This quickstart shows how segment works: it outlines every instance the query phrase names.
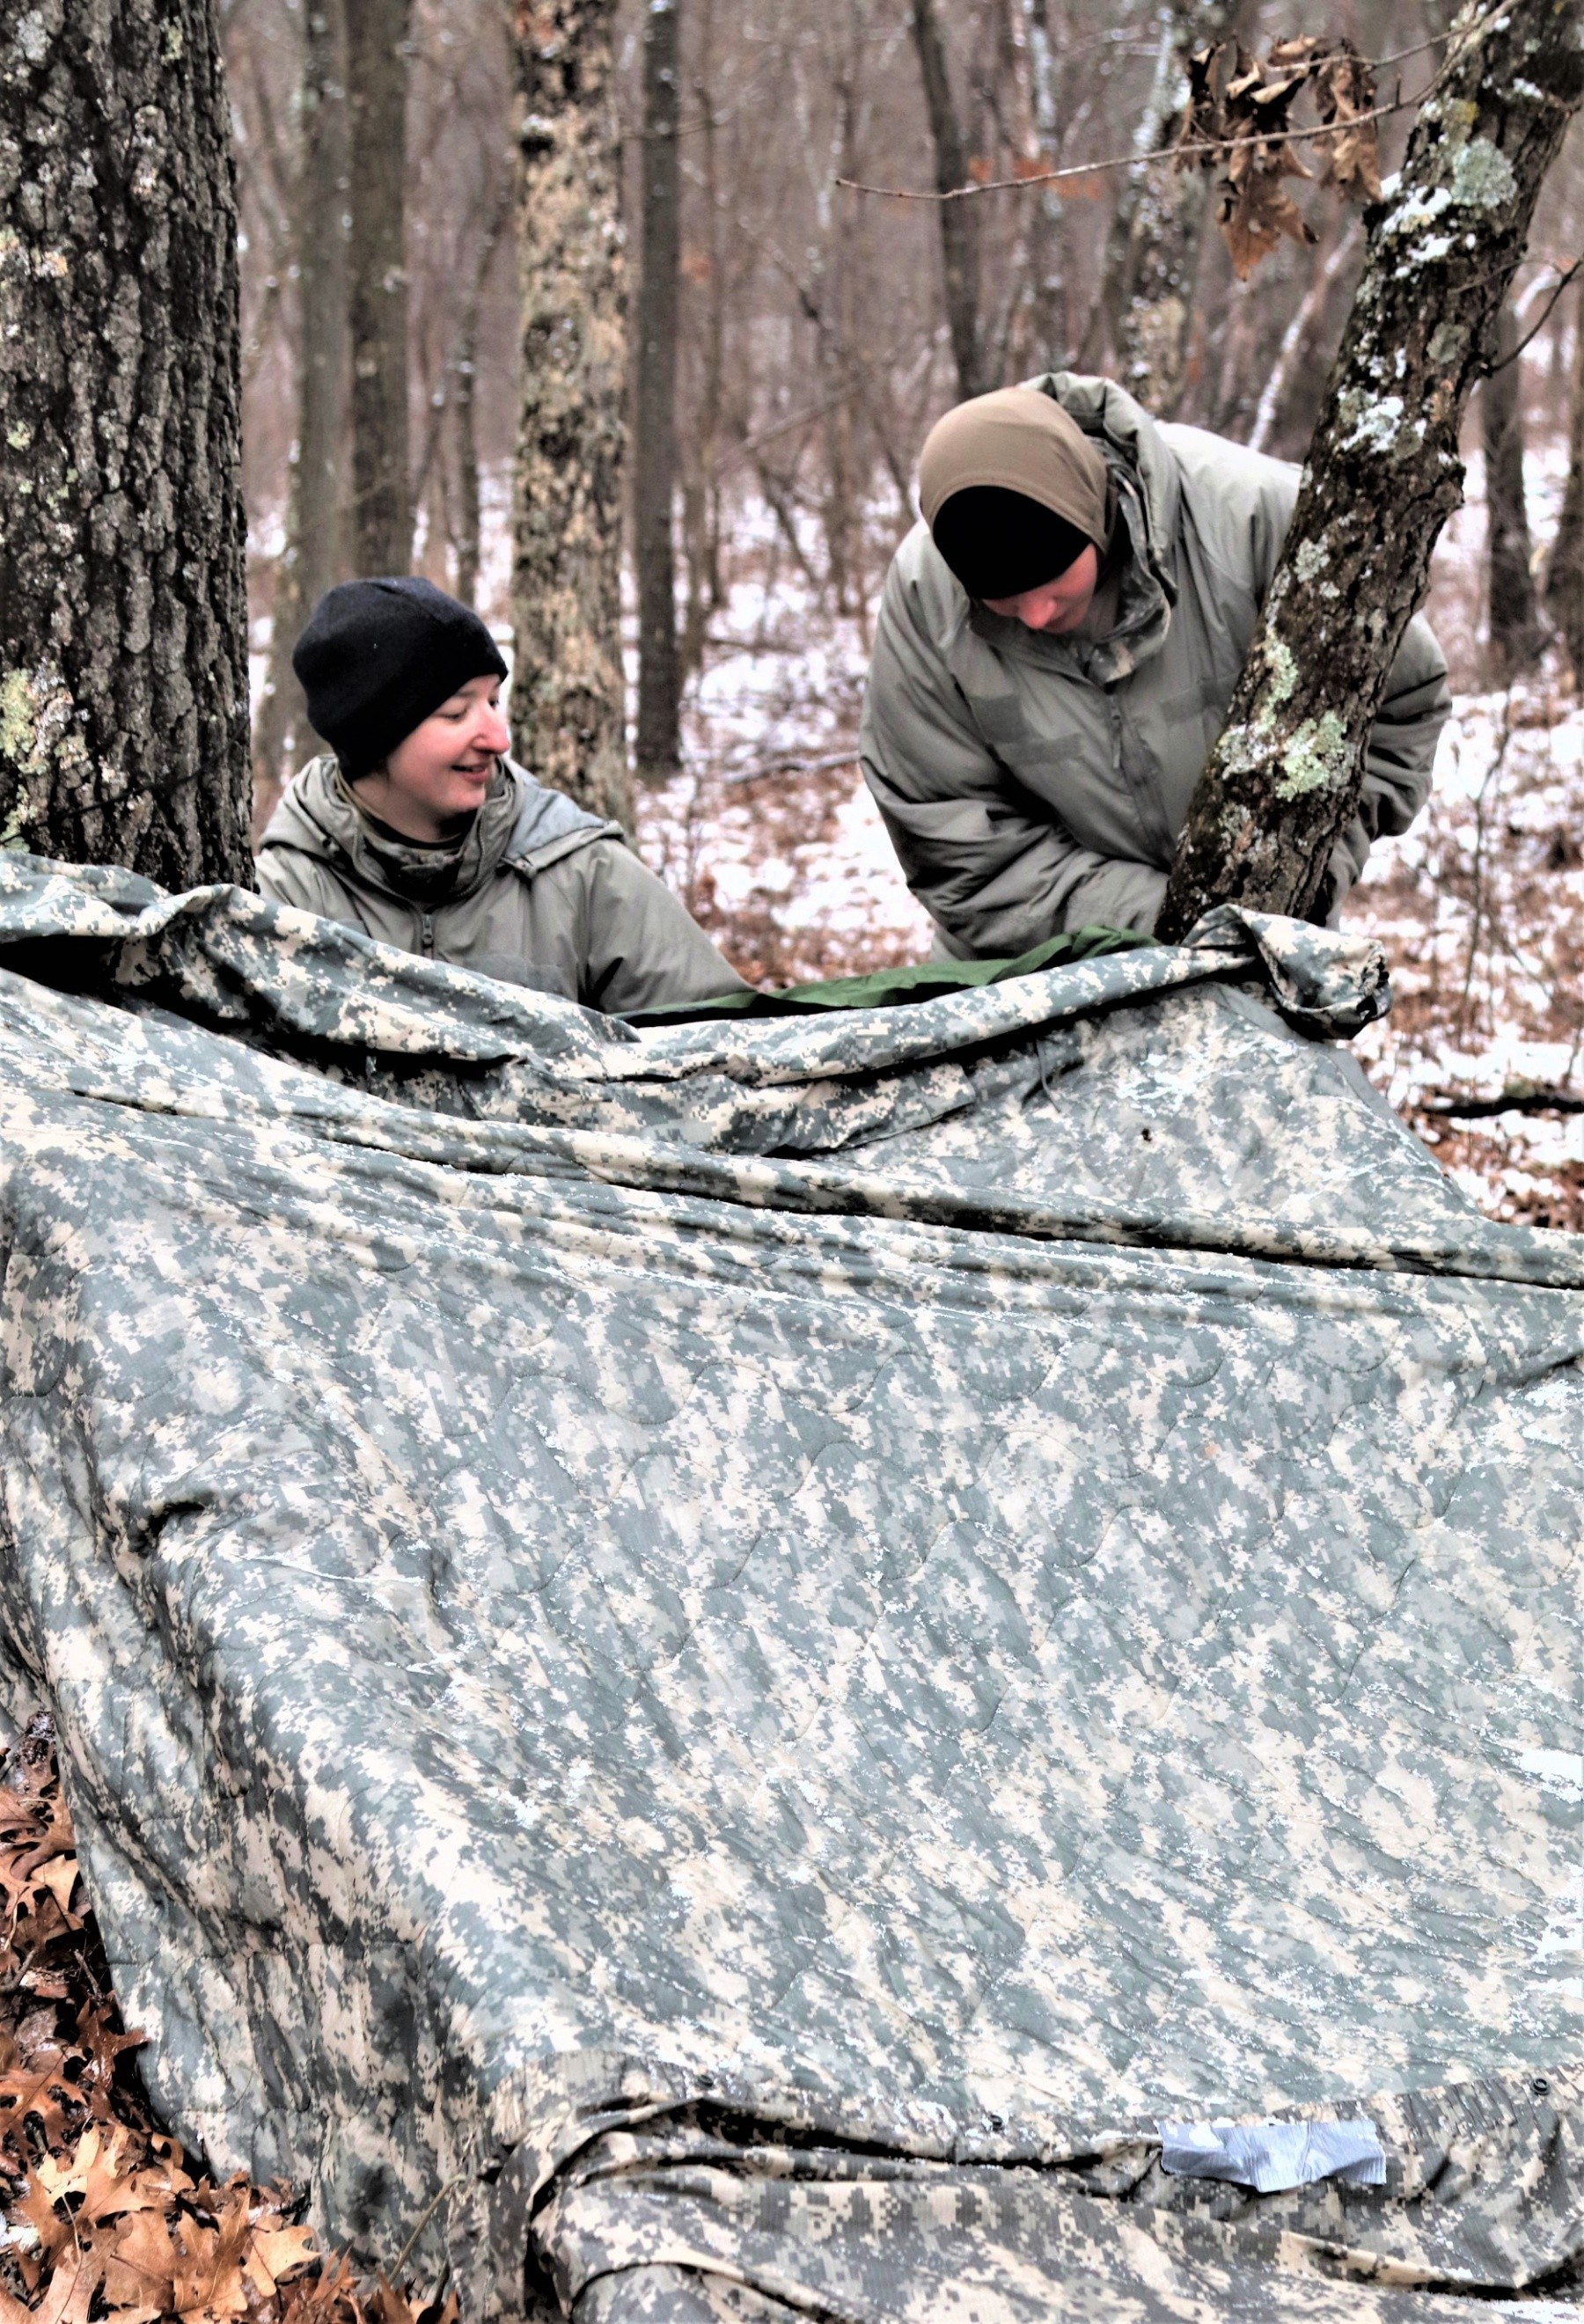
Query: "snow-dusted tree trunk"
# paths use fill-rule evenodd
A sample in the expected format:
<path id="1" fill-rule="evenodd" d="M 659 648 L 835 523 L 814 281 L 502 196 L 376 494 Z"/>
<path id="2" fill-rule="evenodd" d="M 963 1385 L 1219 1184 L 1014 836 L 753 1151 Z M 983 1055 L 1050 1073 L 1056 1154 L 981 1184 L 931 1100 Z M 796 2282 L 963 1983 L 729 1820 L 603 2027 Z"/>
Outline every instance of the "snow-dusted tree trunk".
<path id="1" fill-rule="evenodd" d="M 1537 191 L 1584 88 L 1584 9 L 1578 0 L 1534 0 L 1497 11 L 1476 2 L 1459 12 L 1436 89 L 1422 108 L 1400 172 L 1372 215 L 1365 271 L 1311 447 L 1288 536 L 1220 737 L 1194 793 L 1156 927 L 1166 940 L 1180 938 L 1204 909 L 1221 900 L 1305 916 L 1324 906 L 1330 852 L 1358 801 L 1366 745 L 1402 635 L 1426 587 L 1433 541 L 1461 495 L 1459 427 L 1473 383 L 1491 358 L 1498 314 L 1524 244 Z"/>
<path id="2" fill-rule="evenodd" d="M 631 825 L 632 806 L 625 740 L 625 700 L 620 632 L 626 337 L 624 262 L 620 211 L 620 147 L 613 74 L 614 0 L 518 0 L 516 51 L 523 101 L 519 240 L 521 298 L 522 391 L 515 494 L 513 590 L 515 658 L 511 700 L 518 755 L 535 774 L 598 812 Z"/>
<path id="3" fill-rule="evenodd" d="M 1169 418 L 1176 408 L 1184 383 L 1193 296 L 1211 189 L 1210 179 L 1197 169 L 1181 172 L 1156 165 L 1133 170 L 1119 200 L 1107 244 L 1105 293 L 1120 383 L 1157 417 Z M 1170 141 L 1189 96 L 1189 60 L 1194 51 L 1227 39 L 1237 12 L 1236 0 L 1168 0 L 1156 10 L 1157 62 L 1152 95 L 1136 133 L 1139 151 L 1152 151 Z"/>
<path id="4" fill-rule="evenodd" d="M 229 116 L 212 0 L 108 0 L 92 8 L 44 0 L 24 14 L 8 11 L 0 67 L 0 844 L 78 861 L 124 862 L 173 888 L 250 876 L 247 658 L 240 453 L 239 321 Z"/>

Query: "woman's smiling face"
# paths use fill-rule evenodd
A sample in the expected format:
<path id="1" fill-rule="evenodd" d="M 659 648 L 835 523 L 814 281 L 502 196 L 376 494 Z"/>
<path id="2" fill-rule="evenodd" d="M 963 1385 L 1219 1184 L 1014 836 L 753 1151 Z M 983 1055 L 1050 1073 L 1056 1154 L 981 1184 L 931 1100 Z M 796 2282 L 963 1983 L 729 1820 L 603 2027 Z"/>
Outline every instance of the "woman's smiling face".
<path id="1" fill-rule="evenodd" d="M 356 781 L 352 788 L 374 815 L 408 837 L 432 842 L 447 837 L 482 806 L 498 761 L 510 746 L 510 733 L 499 706 L 502 680 L 491 673 L 469 680 L 391 750 L 382 767 Z"/>

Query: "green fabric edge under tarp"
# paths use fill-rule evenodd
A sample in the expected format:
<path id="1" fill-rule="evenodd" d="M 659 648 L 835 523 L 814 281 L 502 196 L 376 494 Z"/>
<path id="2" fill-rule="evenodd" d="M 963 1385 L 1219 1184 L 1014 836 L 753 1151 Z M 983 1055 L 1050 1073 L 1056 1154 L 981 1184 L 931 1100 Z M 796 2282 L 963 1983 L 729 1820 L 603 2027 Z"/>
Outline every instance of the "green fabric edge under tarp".
<path id="1" fill-rule="evenodd" d="M 989 985 L 1063 965 L 1155 944 L 1156 938 L 1132 931 L 1097 925 L 1062 933 L 1013 959 L 931 960 L 833 980 L 794 985 L 777 991 L 729 992 L 707 1000 L 670 1004 L 631 1014 L 630 1022 L 657 1024 L 728 1016 L 769 1017 L 820 1010 L 856 1010 L 923 1001 L 966 988 Z"/>

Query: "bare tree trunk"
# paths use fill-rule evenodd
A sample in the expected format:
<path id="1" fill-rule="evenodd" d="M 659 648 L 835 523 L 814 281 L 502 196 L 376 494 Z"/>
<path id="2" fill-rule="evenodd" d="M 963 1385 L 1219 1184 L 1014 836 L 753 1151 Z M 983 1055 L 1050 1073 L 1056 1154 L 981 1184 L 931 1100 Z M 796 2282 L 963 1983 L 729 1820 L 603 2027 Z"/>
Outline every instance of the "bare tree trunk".
<path id="1" fill-rule="evenodd" d="M 1028 235 L 1028 305 L 1027 326 L 1032 371 L 1064 368 L 1072 354 L 1066 258 L 1068 231 L 1056 187 L 1046 184 L 1029 196 L 1034 207 Z M 1037 158 L 1046 168 L 1059 164 L 1062 131 L 1061 110 L 1062 60 L 1050 23 L 1048 0 L 1008 0 L 1021 14 L 1021 38 L 1015 53 L 1027 81 L 1023 96 L 1028 119 L 1030 160 Z"/>
<path id="2" fill-rule="evenodd" d="M 458 512 L 456 530 L 457 595 L 467 605 L 476 605 L 480 569 L 482 527 L 482 491 L 476 427 L 476 380 L 479 332 L 485 289 L 511 216 L 511 185 L 509 180 L 501 184 L 486 225 L 458 334 L 453 414 L 456 434 L 458 473 Z"/>
<path id="3" fill-rule="evenodd" d="M 293 644 L 314 604 L 336 578 L 345 413 L 348 338 L 346 58 L 343 0 L 313 0 L 305 15 L 300 107 L 302 148 L 295 205 L 300 316 L 298 432 L 290 478 L 286 540 L 277 576 L 268 673 L 253 734 L 254 831 L 261 831 L 309 737 L 304 697 L 290 665 Z"/>
<path id="4" fill-rule="evenodd" d="M 517 59 L 525 109 L 519 216 L 523 380 L 515 495 L 513 589 L 515 664 L 511 699 L 518 754 L 540 779 L 631 827 L 633 798 L 627 762 L 621 634 L 622 487 L 626 375 L 626 321 L 612 52 L 616 0 L 518 0 Z"/>
<path id="5" fill-rule="evenodd" d="M 1311 344 L 1322 327 L 1328 299 L 1339 275 L 1351 263 L 1362 237 L 1361 226 L 1355 218 L 1334 241 L 1327 256 L 1316 263 L 1311 284 L 1289 322 L 1258 401 L 1248 446 L 1257 452 L 1270 450 L 1291 387 L 1305 363 L 1311 360 Z"/>
<path id="6" fill-rule="evenodd" d="M 946 315 L 961 396 L 966 400 L 982 392 L 978 253 L 970 204 L 965 201 L 944 201 L 939 207 Z M 963 135 L 949 75 L 947 50 L 937 0 L 912 0 L 912 21 L 935 157 L 936 187 L 943 192 L 965 184 L 967 162 Z"/>
<path id="7" fill-rule="evenodd" d="M 1487 603 L 1489 646 L 1493 677 L 1503 685 L 1536 665 L 1542 644 L 1531 559 L 1531 545 L 1524 482 L 1524 439 L 1518 326 L 1510 301 L 1502 307 L 1497 327 L 1497 364 L 1485 383 L 1480 394 L 1487 521 Z"/>
<path id="8" fill-rule="evenodd" d="M 1576 689 L 1584 690 L 1584 287 L 1581 283 L 1577 309 L 1570 432 L 1570 464 L 1561 512 L 1547 568 L 1545 605 L 1565 644 Z"/>
<path id="9" fill-rule="evenodd" d="M 8 18 L 0 92 L 0 171 L 11 189 L 0 252 L 0 844 L 69 860 L 125 863 L 171 888 L 250 877 L 247 648 L 240 462 L 239 310 L 229 114 L 213 0 L 122 0 L 115 10 L 51 7 Z"/>
<path id="10" fill-rule="evenodd" d="M 1419 115 L 1393 195 L 1372 213 L 1368 256 L 1347 337 L 1329 386 L 1285 543 L 1220 737 L 1194 793 L 1156 927 L 1166 940 L 1180 938 L 1205 908 L 1222 900 L 1303 916 L 1324 908 L 1330 851 L 1358 806 L 1368 739 L 1404 632 L 1426 587 L 1434 539 L 1461 494 L 1459 425 L 1524 244 L 1537 193 L 1584 87 L 1578 0 L 1553 0 L 1494 12 L 1471 0 L 1455 22 L 1441 80 Z"/>
<path id="11" fill-rule="evenodd" d="M 699 69 L 692 93 L 702 120 L 705 205 L 703 260 L 707 272 L 707 301 L 702 336 L 702 375 L 695 424 L 692 464 L 684 485 L 683 512 L 687 583 L 686 612 L 679 652 L 684 676 L 697 670 L 702 663 L 707 620 L 721 603 L 719 449 L 724 364 L 724 315 L 714 88 L 714 0 L 702 0 L 697 45 Z"/>
<path id="12" fill-rule="evenodd" d="M 1104 293 L 1120 383 L 1156 417 L 1171 418 L 1183 388 L 1193 290 L 1211 189 L 1210 177 L 1197 170 L 1181 172 L 1157 165 L 1132 169 L 1118 203 L 1107 244 Z M 1196 50 L 1228 38 L 1237 12 L 1236 0 L 1165 0 L 1156 12 L 1157 62 L 1152 94 L 1137 130 L 1137 151 L 1151 152 L 1169 141 L 1188 98 L 1190 58 Z"/>
<path id="13" fill-rule="evenodd" d="M 353 561 L 359 575 L 405 574 L 410 565 L 413 522 L 410 475 L 408 300 L 405 237 L 407 49 L 412 0 L 351 0 L 346 15 L 350 121 Z"/>
<path id="14" fill-rule="evenodd" d="M 641 164 L 642 241 L 638 303 L 638 343 L 634 404 L 634 535 L 639 619 L 639 664 L 636 756 L 640 777 L 662 776 L 680 762 L 679 687 L 673 515 L 676 478 L 676 403 L 680 247 L 680 184 L 678 162 L 678 0 L 649 0 L 643 34 L 644 107 Z"/>

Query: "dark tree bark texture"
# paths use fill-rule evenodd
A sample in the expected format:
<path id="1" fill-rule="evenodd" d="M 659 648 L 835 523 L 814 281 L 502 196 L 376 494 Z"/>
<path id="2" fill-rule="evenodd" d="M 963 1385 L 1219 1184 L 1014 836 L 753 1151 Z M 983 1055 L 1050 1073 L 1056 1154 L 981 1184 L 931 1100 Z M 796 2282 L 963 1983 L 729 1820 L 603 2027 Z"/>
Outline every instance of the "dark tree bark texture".
<path id="1" fill-rule="evenodd" d="M 290 666 L 290 650 L 313 606 L 338 576 L 348 343 L 347 238 L 349 185 L 343 0 L 311 0 L 304 16 L 300 171 L 296 195 L 295 240 L 300 306 L 298 436 L 290 483 L 286 542 L 276 581 L 269 670 L 253 735 L 255 831 L 261 828 L 309 738 L 303 694 Z"/>
<path id="2" fill-rule="evenodd" d="M 352 558 L 361 576 L 406 574 L 410 563 L 413 518 L 410 472 L 408 300 L 405 242 L 407 49 L 411 0 L 351 0 L 346 11 L 347 81 L 350 122 L 352 414 Z"/>
<path id="3" fill-rule="evenodd" d="M 640 775 L 662 774 L 679 761 L 679 663 L 676 621 L 673 512 L 676 475 L 676 403 L 680 248 L 680 182 L 678 161 L 677 0 L 649 0 L 644 21 L 644 128 L 641 160 L 642 223 L 634 406 L 633 477 L 635 557 L 639 612 L 637 759 Z"/>
<path id="4" fill-rule="evenodd" d="M 488 218 L 461 321 L 455 367 L 456 385 L 453 405 L 457 452 L 458 506 L 456 531 L 457 595 L 465 604 L 476 604 L 482 542 L 482 485 L 477 437 L 475 395 L 480 328 L 485 289 L 494 267 L 501 241 L 510 223 L 512 188 L 504 172 Z"/>
<path id="5" fill-rule="evenodd" d="M 1524 476 L 1524 444 L 1518 329 L 1511 303 L 1503 305 L 1497 326 L 1497 364 L 1480 391 L 1487 522 L 1487 616 L 1492 677 L 1503 685 L 1535 666 L 1543 646 L 1533 574 Z"/>
<path id="6" fill-rule="evenodd" d="M 991 383 L 983 377 L 977 244 L 970 204 L 965 200 L 945 200 L 939 205 L 945 308 L 960 393 L 966 401 Z M 935 165 L 935 185 L 944 193 L 967 183 L 966 147 L 950 78 L 947 49 L 938 0 L 912 0 L 912 27 L 918 58 Z"/>
<path id="7" fill-rule="evenodd" d="M 1211 178 L 1195 169 L 1183 172 L 1157 165 L 1132 170 L 1121 195 L 1108 240 L 1104 296 L 1116 352 L 1118 380 L 1156 417 L 1173 417 L 1184 383 L 1193 297 L 1211 190 Z M 1229 38 L 1237 12 L 1236 0 L 1169 0 L 1157 14 L 1158 57 L 1155 85 L 1137 134 L 1141 150 L 1154 150 L 1171 141 L 1189 95 L 1189 59 L 1196 50 Z"/>
<path id="8" fill-rule="evenodd" d="M 1494 352 L 1497 316 L 1524 248 L 1535 198 L 1584 87 L 1579 0 L 1531 0 L 1506 10 L 1465 6 L 1454 23 L 1442 70 L 1414 127 L 1401 172 L 1369 215 L 1365 271 L 1311 447 L 1292 523 L 1222 732 L 1192 800 L 1156 932 L 1179 940 L 1205 909 L 1222 900 L 1304 917 L 1324 910 L 1330 852 L 1359 798 L 1365 748 L 1403 632 L 1426 588 L 1433 541 L 1462 493 L 1458 430 L 1471 389 Z"/>
<path id="9" fill-rule="evenodd" d="M 174 890 L 213 880 L 250 880 L 247 648 L 239 459 L 239 318 L 229 115 L 212 0 L 111 0 L 97 7 L 41 0 L 24 14 L 8 12 L 0 72 L 0 844 L 77 861 L 125 863 Z"/>
<path id="10" fill-rule="evenodd" d="M 540 779 L 630 826 L 631 813 L 620 627 L 624 407 L 627 383 L 624 263 L 619 199 L 620 152 L 613 78 L 614 0 L 518 0 L 516 51 L 524 105 L 519 214 L 523 378 L 514 513 L 512 716 L 518 756 Z"/>
<path id="11" fill-rule="evenodd" d="M 1545 606 L 1561 638 L 1570 663 L 1575 688 L 1584 691 L 1584 287 L 1578 293 L 1570 431 L 1570 464 L 1561 512 L 1547 567 Z"/>

